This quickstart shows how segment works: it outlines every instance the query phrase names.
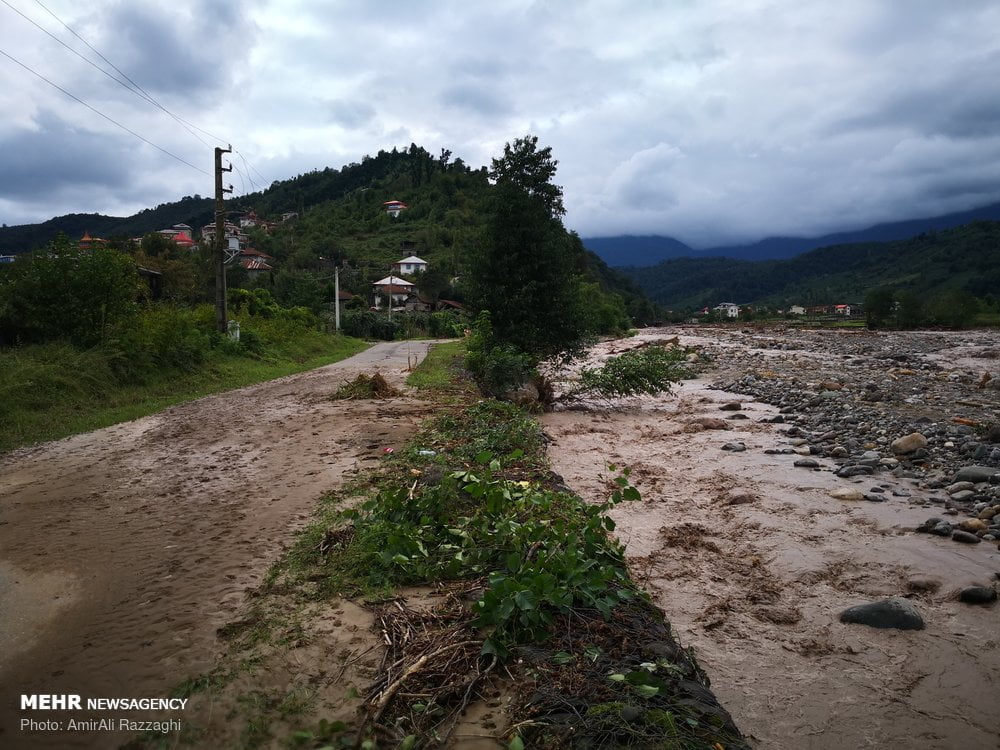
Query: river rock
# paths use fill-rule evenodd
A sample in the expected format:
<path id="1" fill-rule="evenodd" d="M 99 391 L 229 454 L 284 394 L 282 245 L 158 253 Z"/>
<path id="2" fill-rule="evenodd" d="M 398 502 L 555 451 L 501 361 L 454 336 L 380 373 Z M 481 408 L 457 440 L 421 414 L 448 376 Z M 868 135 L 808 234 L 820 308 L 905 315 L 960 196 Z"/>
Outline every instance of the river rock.
<path id="1" fill-rule="evenodd" d="M 953 531 L 952 538 L 954 541 L 968 544 L 978 544 L 982 540 L 975 534 L 960 530 Z"/>
<path id="2" fill-rule="evenodd" d="M 895 455 L 904 455 L 913 453 L 922 448 L 925 448 L 928 444 L 927 438 L 919 432 L 915 432 L 908 435 L 898 438 L 891 443 L 890 448 Z"/>
<path id="3" fill-rule="evenodd" d="M 841 622 L 851 624 L 861 624 L 880 629 L 921 630 L 926 626 L 917 608 L 908 600 L 898 597 L 893 597 L 881 601 L 854 606 L 843 611 L 839 618 Z"/>
<path id="4" fill-rule="evenodd" d="M 969 465 L 958 470 L 953 479 L 953 483 L 960 482 L 970 482 L 975 483 L 984 482 L 988 482 L 993 475 L 1000 474 L 1000 469 L 993 467 L 977 465 Z"/>
<path id="5" fill-rule="evenodd" d="M 742 408 L 742 404 L 738 402 L 730 402 L 719 406 L 720 410 L 727 411 L 740 411 Z"/>
<path id="6" fill-rule="evenodd" d="M 984 521 L 980 519 L 969 519 L 958 524 L 958 528 L 963 531 L 974 533 L 980 531 L 985 531 L 988 527 Z"/>
<path id="7" fill-rule="evenodd" d="M 968 604 L 987 605 L 997 601 L 998 595 L 995 589 L 988 587 L 975 586 L 969 587 L 961 591 L 959 597 L 960 601 Z"/>
<path id="8" fill-rule="evenodd" d="M 828 494 L 835 499 L 849 501 L 859 501 L 864 499 L 864 494 L 861 490 L 843 487 L 831 490 Z"/>
<path id="9" fill-rule="evenodd" d="M 803 458 L 795 461 L 793 465 L 799 468 L 807 468 L 814 469 L 819 468 L 819 462 L 814 459 L 808 458 Z"/>
<path id="10" fill-rule="evenodd" d="M 728 491 L 726 495 L 725 501 L 727 505 L 739 505 L 752 503 L 758 499 L 756 494 L 744 488 L 733 488 Z"/>
<path id="11" fill-rule="evenodd" d="M 737 452 L 741 452 L 746 451 L 746 445 L 741 442 L 730 442 L 723 445 L 721 449 L 725 451 Z"/>
<path id="12" fill-rule="evenodd" d="M 692 425 L 698 425 L 707 430 L 721 430 L 728 429 L 729 426 L 725 420 L 712 417 L 701 417 L 689 421 L 687 424 Z"/>

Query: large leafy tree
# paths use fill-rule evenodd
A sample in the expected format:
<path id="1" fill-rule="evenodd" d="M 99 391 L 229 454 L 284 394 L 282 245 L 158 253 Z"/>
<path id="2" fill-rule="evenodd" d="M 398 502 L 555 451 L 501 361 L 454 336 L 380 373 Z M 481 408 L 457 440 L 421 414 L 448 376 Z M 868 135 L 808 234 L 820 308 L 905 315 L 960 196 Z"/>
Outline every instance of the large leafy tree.
<path id="1" fill-rule="evenodd" d="M 536 198 L 545 206 L 552 217 L 558 217 L 565 214 L 561 187 L 552 183 L 558 163 L 552 156 L 551 147 L 538 148 L 538 137 L 528 135 L 505 145 L 503 155 L 499 158 L 493 159 L 489 175 L 498 185 L 510 184 L 519 188 L 530 196 Z"/>
<path id="2" fill-rule="evenodd" d="M 537 137 L 527 136 L 505 146 L 503 158 L 493 160 L 492 176 L 496 183 L 490 199 L 484 246 L 473 262 L 470 287 L 470 300 L 477 311 L 490 310 L 493 338 L 496 343 L 509 344 L 532 357 L 540 358 L 578 349 L 588 328 L 580 291 L 583 262 L 581 246 L 573 242 L 558 217 L 562 212 L 562 190 L 551 182 L 557 166 L 549 148 L 537 149 Z"/>

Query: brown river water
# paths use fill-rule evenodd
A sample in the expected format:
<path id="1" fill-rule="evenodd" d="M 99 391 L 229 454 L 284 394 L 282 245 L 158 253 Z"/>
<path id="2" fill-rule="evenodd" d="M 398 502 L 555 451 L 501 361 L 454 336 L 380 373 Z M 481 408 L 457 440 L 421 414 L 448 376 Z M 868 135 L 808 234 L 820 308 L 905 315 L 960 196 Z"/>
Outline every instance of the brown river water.
<path id="1" fill-rule="evenodd" d="M 608 495 L 609 463 L 628 467 L 643 500 L 621 505 L 612 512 L 634 573 L 666 613 L 683 644 L 692 647 L 712 681 L 712 689 L 756 748 L 1000 748 L 1000 607 L 969 606 L 954 600 L 957 589 L 972 585 L 991 585 L 1000 566 L 996 543 L 967 546 L 912 531 L 933 512 L 907 502 L 849 502 L 829 497 L 829 489 L 855 485 L 834 475 L 791 466 L 798 455 L 766 455 L 763 449 L 789 447 L 781 424 L 758 423 L 778 410 L 749 398 L 708 388 L 713 373 L 678 387 L 674 394 L 552 413 L 543 417 L 553 469 L 585 498 L 596 502 Z M 923 631 L 882 630 L 839 623 L 838 614 L 847 607 L 895 595 L 910 596 L 927 622 Z M 727 429 L 694 431 L 687 423 L 699 417 L 721 418 L 720 404 L 740 400 L 748 420 L 727 422 Z M 728 441 L 744 441 L 748 450 L 738 453 L 719 450 Z M 638 337 L 656 340 L 677 331 L 652 331 Z M 681 335 L 681 344 L 708 343 L 708 339 Z M 914 482 L 888 477 L 889 483 L 913 490 Z M 622 348 L 622 342 L 601 345 L 605 351 Z"/>

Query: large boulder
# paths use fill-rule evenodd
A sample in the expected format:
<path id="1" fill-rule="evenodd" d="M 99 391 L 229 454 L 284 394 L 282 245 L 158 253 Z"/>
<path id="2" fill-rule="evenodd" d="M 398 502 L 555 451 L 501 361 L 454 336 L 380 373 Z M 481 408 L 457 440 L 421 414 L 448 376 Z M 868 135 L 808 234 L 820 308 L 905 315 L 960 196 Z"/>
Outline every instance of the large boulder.
<path id="1" fill-rule="evenodd" d="M 970 482 L 975 483 L 984 482 L 988 482 L 992 476 L 1000 474 L 1000 469 L 995 467 L 975 465 L 971 465 L 959 469 L 952 480 L 953 483 L 962 482 Z"/>
<path id="2" fill-rule="evenodd" d="M 851 607 L 841 612 L 839 620 L 844 623 L 859 624 L 882 629 L 921 630 L 925 627 L 924 621 L 916 607 L 908 600 L 898 597 L 892 597 L 881 601 Z"/>

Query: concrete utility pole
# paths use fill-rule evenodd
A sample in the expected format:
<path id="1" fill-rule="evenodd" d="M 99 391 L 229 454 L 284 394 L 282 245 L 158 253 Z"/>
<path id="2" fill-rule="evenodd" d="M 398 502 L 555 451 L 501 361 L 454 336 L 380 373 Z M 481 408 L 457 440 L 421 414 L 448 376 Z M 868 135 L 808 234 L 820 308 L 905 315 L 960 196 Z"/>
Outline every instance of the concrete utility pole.
<path id="1" fill-rule="evenodd" d="M 232 172 L 232 165 L 225 169 L 222 165 L 222 154 L 231 152 L 231 145 L 228 149 L 215 148 L 215 225 L 216 229 L 215 244 L 216 296 L 216 320 L 217 330 L 224 334 L 228 332 L 226 275 L 225 262 L 226 239 L 225 234 L 225 216 L 224 193 L 232 193 L 232 186 L 224 189 L 222 179 L 223 172 Z"/>
<path id="2" fill-rule="evenodd" d="M 339 272 L 339 266 L 335 266 L 335 330 L 339 331 L 341 327 L 340 313 Z"/>

